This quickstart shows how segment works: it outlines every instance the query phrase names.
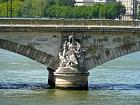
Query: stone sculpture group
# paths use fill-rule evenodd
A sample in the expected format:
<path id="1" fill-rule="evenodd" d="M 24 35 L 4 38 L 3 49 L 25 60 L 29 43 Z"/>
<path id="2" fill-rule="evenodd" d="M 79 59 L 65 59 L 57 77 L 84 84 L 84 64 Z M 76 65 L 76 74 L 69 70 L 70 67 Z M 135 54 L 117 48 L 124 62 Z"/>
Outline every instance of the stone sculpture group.
<path id="1" fill-rule="evenodd" d="M 84 52 L 81 48 L 81 47 L 80 43 L 75 40 L 73 35 L 70 35 L 67 42 L 66 40 L 63 45 L 63 51 L 59 53 L 60 65 L 60 67 L 56 70 L 58 71 L 63 70 L 61 69 L 65 70 L 64 69 L 70 70 L 81 71 L 83 69 L 84 65 Z"/>

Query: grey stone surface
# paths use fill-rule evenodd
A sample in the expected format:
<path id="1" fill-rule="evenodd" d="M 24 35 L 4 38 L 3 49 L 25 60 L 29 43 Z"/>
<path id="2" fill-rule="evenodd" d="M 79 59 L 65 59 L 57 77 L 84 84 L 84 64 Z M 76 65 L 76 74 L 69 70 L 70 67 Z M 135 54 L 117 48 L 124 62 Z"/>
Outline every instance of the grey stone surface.
<path id="1" fill-rule="evenodd" d="M 26 56 L 43 64 L 46 65 L 55 70 L 58 68 L 60 60 L 59 59 L 59 53 L 64 49 L 61 49 L 62 45 L 66 39 L 67 42 L 68 40 L 67 36 L 68 37 L 73 32 L 0 32 L 0 48 L 4 49 Z M 80 43 L 81 45 L 81 49 L 85 49 L 85 56 L 84 65 L 86 70 L 89 70 L 97 66 L 106 62 L 124 55 L 138 51 L 140 51 L 140 38 L 139 33 L 112 33 L 107 33 L 87 32 L 74 32 L 73 31 L 76 42 Z"/>
<path id="2" fill-rule="evenodd" d="M 62 32 L 4 32 L 0 32 L 0 48 L 8 50 L 22 55 L 28 57 L 41 63 L 45 65 L 49 68 L 49 83 L 53 88 L 55 84 L 55 79 L 54 72 L 57 77 L 56 79 L 56 83 L 58 87 L 79 87 L 81 86 L 87 88 L 88 86 L 88 70 L 90 70 L 95 67 L 113 59 L 117 58 L 124 55 L 138 51 L 140 51 L 140 38 L 139 33 L 119 33 L 115 32 L 109 33 L 105 33 L 89 32 L 88 30 L 84 30 L 82 33 L 80 28 L 81 31 L 69 32 L 66 30 Z M 72 34 L 73 32 L 74 38 L 72 37 L 66 38 Z M 37 31 L 35 27 L 33 31 Z M 21 30 L 25 31 L 25 29 Z"/>
<path id="3" fill-rule="evenodd" d="M 59 68 L 55 71 L 58 72 L 60 71 L 67 72 L 65 71 L 69 72 L 67 71 L 73 72 L 71 71 L 76 72 L 84 72 L 86 71 L 84 62 L 85 58 L 85 54 L 82 48 L 81 47 L 80 43 L 75 40 L 73 35 L 71 35 L 68 37 L 68 41 L 65 41 L 63 45 L 63 49 L 61 53 L 60 51 L 59 54 L 60 63 Z"/>

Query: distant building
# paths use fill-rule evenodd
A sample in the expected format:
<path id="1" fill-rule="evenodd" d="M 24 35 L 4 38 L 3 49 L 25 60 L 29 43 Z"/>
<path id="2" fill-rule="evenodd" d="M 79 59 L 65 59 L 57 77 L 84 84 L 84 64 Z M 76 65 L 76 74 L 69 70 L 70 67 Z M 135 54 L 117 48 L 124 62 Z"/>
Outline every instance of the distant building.
<path id="1" fill-rule="evenodd" d="M 138 14 L 140 10 L 140 0 L 137 0 L 136 5 L 137 3 L 136 8 L 136 19 L 138 19 Z"/>
<path id="2" fill-rule="evenodd" d="M 122 6 L 123 4 L 126 8 L 126 13 L 123 17 L 122 15 L 122 20 L 131 20 L 136 18 L 136 16 L 137 12 L 136 14 L 137 8 L 137 1 L 135 0 L 122 0 L 121 3 L 122 1 Z"/>
<path id="3" fill-rule="evenodd" d="M 91 5 L 97 3 L 105 3 L 112 2 L 116 2 L 116 0 L 75 0 L 76 2 L 75 6 L 76 5 L 80 6 L 83 5 Z"/>

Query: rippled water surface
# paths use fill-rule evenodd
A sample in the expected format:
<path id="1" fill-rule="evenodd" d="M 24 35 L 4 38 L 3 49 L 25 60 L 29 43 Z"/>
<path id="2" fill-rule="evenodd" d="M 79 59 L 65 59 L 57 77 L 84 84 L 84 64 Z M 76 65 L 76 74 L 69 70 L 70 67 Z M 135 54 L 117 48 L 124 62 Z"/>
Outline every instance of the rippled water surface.
<path id="1" fill-rule="evenodd" d="M 109 62 L 91 70 L 90 69 L 89 84 L 89 90 L 87 91 L 80 91 L 64 90 L 60 90 L 54 89 L 50 90 L 46 89 L 47 87 L 47 79 L 48 73 L 46 67 L 34 61 L 19 55 L 0 49 L 0 105 L 140 105 L 140 52 L 134 53 L 117 59 Z"/>

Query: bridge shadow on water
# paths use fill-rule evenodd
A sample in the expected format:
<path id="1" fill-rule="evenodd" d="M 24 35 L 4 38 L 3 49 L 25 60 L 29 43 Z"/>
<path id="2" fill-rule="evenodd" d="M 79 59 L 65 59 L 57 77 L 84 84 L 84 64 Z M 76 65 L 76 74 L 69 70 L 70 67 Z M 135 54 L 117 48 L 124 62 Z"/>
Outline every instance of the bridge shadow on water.
<path id="1" fill-rule="evenodd" d="M 44 83 L 0 83 L 0 89 L 28 89 L 26 90 L 30 89 L 28 90 L 41 89 L 47 89 L 48 88 L 48 84 Z"/>
<path id="2" fill-rule="evenodd" d="M 140 90 L 140 84 L 115 84 L 106 83 L 102 84 L 89 84 L 89 90 Z M 42 89 L 46 89 L 48 88 L 48 84 L 44 83 L 2 83 L 1 81 L 0 85 L 0 89 L 22 89 L 29 90 Z"/>
<path id="3" fill-rule="evenodd" d="M 89 90 L 140 90 L 140 84 L 115 84 L 106 83 L 102 84 L 89 84 Z"/>

